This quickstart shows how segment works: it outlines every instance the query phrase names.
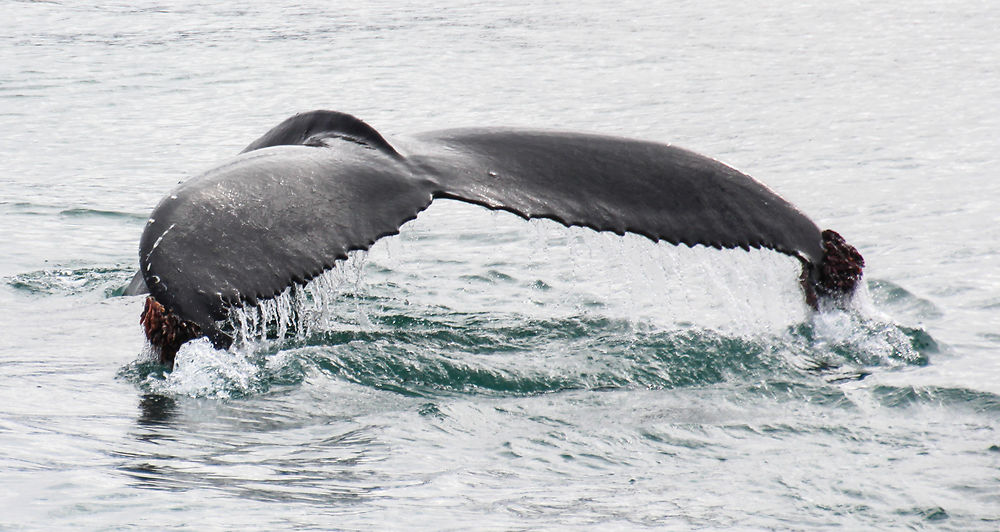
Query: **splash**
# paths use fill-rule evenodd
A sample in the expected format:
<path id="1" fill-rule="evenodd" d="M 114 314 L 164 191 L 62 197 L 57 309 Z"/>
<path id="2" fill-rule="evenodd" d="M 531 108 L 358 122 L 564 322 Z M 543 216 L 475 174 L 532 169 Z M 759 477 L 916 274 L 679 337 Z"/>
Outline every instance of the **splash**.
<path id="1" fill-rule="evenodd" d="M 127 377 L 130 373 L 137 377 L 142 376 L 139 386 L 148 392 L 160 394 L 186 395 L 194 397 L 207 397 L 227 399 L 243 397 L 266 392 L 268 388 L 268 377 L 264 369 L 254 362 L 253 352 L 242 349 L 215 350 L 207 338 L 200 338 L 184 344 L 177 353 L 174 368 L 172 372 L 149 371 L 142 374 L 149 364 L 140 364 L 125 373 Z"/>
<path id="2" fill-rule="evenodd" d="M 903 325 L 875 307 L 868 284 L 862 284 L 845 307 L 825 309 L 810 316 L 808 320 L 790 327 L 778 342 L 798 368 L 823 374 L 831 382 L 862 379 L 878 368 L 892 370 L 910 366 L 922 366 L 928 364 L 930 355 L 940 351 L 942 347 L 922 328 Z"/>
<path id="3" fill-rule="evenodd" d="M 864 285 L 845 308 L 811 313 L 803 302 L 797 280 L 799 265 L 794 259 L 770 252 L 676 247 L 631 235 L 622 237 L 538 221 L 527 224 L 515 219 L 510 227 L 483 227 L 462 220 L 460 225 L 423 233 L 410 227 L 398 238 L 383 239 L 367 252 L 353 252 L 347 260 L 303 286 L 291 287 L 275 298 L 234 310 L 223 327 L 235 340 L 230 352 L 201 359 L 208 345 L 181 349 L 177 376 L 155 377 L 150 385 L 174 393 L 229 397 L 263 393 L 277 385 L 298 385 L 309 375 L 324 374 L 326 382 L 343 382 L 405 395 L 432 396 L 443 394 L 524 395 L 574 389 L 641 388 L 659 389 L 779 380 L 822 384 L 862 378 L 872 372 L 925 364 L 938 345 L 921 329 L 903 327 L 878 311 Z M 489 213 L 494 226 L 502 224 L 513 215 Z M 441 242 L 442 230 L 453 240 Z"/>
<path id="4" fill-rule="evenodd" d="M 870 373 L 925 364 L 935 344 L 923 342 L 925 334 L 846 312 L 825 314 L 776 334 L 731 335 L 697 327 L 675 330 L 641 327 L 630 321 L 590 316 L 538 319 L 522 315 L 453 313 L 438 309 L 391 308 L 391 302 L 368 300 L 371 325 L 339 321 L 289 339 L 248 342 L 227 351 L 216 351 L 203 339 L 182 346 L 174 373 L 165 373 L 155 365 L 136 369 L 131 378 L 146 390 L 159 393 L 228 398 L 267 393 L 276 386 L 299 386 L 311 375 L 325 376 L 315 382 L 346 383 L 407 396 L 434 397 L 457 395 L 517 396 L 573 390 L 658 389 L 772 382 L 800 383 L 809 390 L 860 378 Z"/>

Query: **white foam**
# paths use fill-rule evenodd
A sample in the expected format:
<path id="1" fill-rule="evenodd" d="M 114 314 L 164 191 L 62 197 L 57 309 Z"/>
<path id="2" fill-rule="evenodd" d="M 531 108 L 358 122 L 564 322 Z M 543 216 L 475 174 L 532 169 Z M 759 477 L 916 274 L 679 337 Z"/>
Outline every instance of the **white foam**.
<path id="1" fill-rule="evenodd" d="M 147 377 L 146 383 L 153 392 L 202 397 L 226 398 L 254 393 L 262 377 L 261 370 L 250 361 L 251 352 L 243 349 L 223 350 L 216 350 L 207 338 L 200 338 L 183 344 L 175 357 L 174 370 L 161 379 L 151 376 Z"/>

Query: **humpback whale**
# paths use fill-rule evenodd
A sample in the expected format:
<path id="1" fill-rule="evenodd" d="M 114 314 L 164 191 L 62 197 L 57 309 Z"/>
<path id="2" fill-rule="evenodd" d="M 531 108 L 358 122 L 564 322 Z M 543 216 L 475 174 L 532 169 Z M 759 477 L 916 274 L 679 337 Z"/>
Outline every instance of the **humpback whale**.
<path id="1" fill-rule="evenodd" d="M 153 209 L 139 243 L 139 271 L 126 293 L 148 293 L 140 322 L 161 363 L 171 366 L 181 344 L 196 337 L 207 336 L 217 348 L 227 348 L 233 340 L 220 326 L 234 308 L 273 298 L 294 285 L 303 285 L 348 257 L 350 251 L 368 249 L 377 239 L 395 234 L 436 198 L 448 198 L 513 213 L 526 219 L 540 218 L 617 234 L 636 233 L 655 241 L 720 248 L 765 248 L 797 258 L 802 264 L 801 284 L 806 302 L 815 309 L 824 301 L 846 301 L 862 276 L 863 257 L 832 230 L 821 231 L 808 217 L 757 180 L 721 162 L 669 144 L 577 132 L 495 128 L 446 129 L 392 138 L 391 142 L 364 121 L 345 113 L 321 110 L 293 115 L 247 146 L 238 156 L 179 185 Z"/>

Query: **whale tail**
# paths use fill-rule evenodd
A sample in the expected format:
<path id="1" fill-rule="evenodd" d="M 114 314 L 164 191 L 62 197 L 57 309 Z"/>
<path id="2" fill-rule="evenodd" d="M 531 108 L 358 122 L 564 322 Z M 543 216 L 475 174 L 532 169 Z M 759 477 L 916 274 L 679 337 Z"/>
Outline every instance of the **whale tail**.
<path id="1" fill-rule="evenodd" d="M 436 198 L 462 201 L 532 219 L 543 219 L 617 234 L 634 233 L 655 241 L 723 249 L 770 249 L 796 258 L 803 263 L 802 285 L 808 305 L 817 310 L 829 301 L 840 307 L 849 300 L 861 278 L 864 262 L 860 254 L 834 231 L 823 231 L 797 208 L 754 178 L 714 159 L 667 144 L 601 135 L 543 130 L 484 128 L 438 130 L 387 140 L 370 125 L 346 113 L 320 110 L 292 116 L 249 145 L 240 156 L 183 183 L 156 206 L 140 239 L 140 276 L 130 285 L 129 293 L 150 295 L 142 320 L 146 335 L 168 366 L 180 345 L 195 336 L 207 336 L 216 347 L 226 347 L 234 340 L 218 327 L 234 307 L 257 305 L 294 285 L 303 285 L 355 251 L 368 249 L 377 239 L 395 234 Z"/>

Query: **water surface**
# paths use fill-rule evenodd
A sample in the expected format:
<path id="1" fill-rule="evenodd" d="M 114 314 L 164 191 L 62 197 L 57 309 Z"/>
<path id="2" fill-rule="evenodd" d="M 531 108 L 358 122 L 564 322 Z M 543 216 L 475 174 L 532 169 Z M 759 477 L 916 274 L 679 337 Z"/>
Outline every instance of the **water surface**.
<path id="1" fill-rule="evenodd" d="M 0 42 L 0 419 L 0 528 L 331 529 L 440 528 L 895 529 L 995 530 L 1000 524 L 1000 232 L 998 158 L 1000 83 L 1000 10 L 985 2 L 699 3 L 588 2 L 419 4 L 288 2 L 233 6 L 189 1 L 100 3 L 7 2 Z M 868 261 L 866 289 L 851 311 L 811 315 L 801 303 L 793 260 L 770 253 L 676 248 L 442 202 L 329 278 L 327 309 L 309 335 L 222 353 L 197 342 L 185 347 L 172 374 L 147 361 L 137 321 L 142 301 L 119 295 L 135 269 L 138 238 L 149 210 L 180 181 L 224 160 L 285 117 L 315 107 L 355 113 L 387 135 L 467 125 L 530 126 L 601 132 L 674 143 L 718 158 L 749 173 L 858 246 Z"/>

